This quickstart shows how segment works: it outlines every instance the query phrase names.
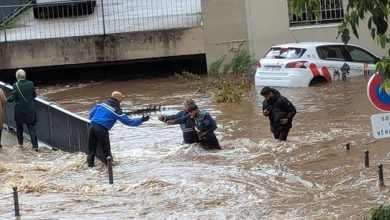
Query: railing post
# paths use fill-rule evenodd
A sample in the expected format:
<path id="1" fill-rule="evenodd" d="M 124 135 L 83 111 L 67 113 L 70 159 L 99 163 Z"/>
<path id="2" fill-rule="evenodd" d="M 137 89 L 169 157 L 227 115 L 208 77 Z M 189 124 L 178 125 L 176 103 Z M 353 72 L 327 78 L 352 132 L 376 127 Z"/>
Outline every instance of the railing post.
<path id="1" fill-rule="evenodd" d="M 20 216 L 19 207 L 18 194 L 17 187 L 13 187 L 13 191 L 14 203 L 15 212 L 15 216 Z"/>
<path id="2" fill-rule="evenodd" d="M 109 183 L 112 184 L 113 184 L 113 177 L 112 162 L 112 157 L 108 156 L 107 159 L 108 172 L 109 176 Z"/>
<path id="3" fill-rule="evenodd" d="M 104 0 L 101 0 L 102 14 L 103 29 L 103 35 L 106 35 L 105 22 L 104 6 Z"/>
<path id="4" fill-rule="evenodd" d="M 1 9 L 2 15 L 2 27 L 4 31 L 4 41 L 7 42 L 7 36 L 6 29 L 6 25 L 4 13 L 4 9 L 3 8 Z"/>
<path id="5" fill-rule="evenodd" d="M 380 186 L 384 186 L 384 182 L 383 171 L 383 164 L 379 164 L 378 166 L 378 170 L 379 182 L 378 181 L 379 185 Z"/>
<path id="6" fill-rule="evenodd" d="M 365 161 L 365 167 L 369 167 L 369 152 L 370 151 L 366 150 L 364 152 L 365 157 L 364 155 Z"/>

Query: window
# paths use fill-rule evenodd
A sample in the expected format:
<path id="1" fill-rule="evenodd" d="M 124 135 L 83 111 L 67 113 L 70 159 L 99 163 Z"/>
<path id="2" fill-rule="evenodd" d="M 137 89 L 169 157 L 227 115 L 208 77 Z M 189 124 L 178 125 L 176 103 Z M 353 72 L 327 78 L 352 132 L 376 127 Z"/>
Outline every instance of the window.
<path id="1" fill-rule="evenodd" d="M 290 26 L 311 25 L 316 24 L 333 23 L 337 23 L 341 22 L 344 17 L 343 7 L 342 4 L 342 0 L 321 0 L 320 3 L 320 9 L 321 18 L 316 19 L 314 15 L 315 14 L 309 15 L 306 10 L 302 11 L 302 13 L 300 17 L 299 17 L 292 12 L 290 8 L 290 1 L 288 0 L 289 6 L 289 20 Z"/>
<path id="2" fill-rule="evenodd" d="M 344 48 L 344 46 L 340 45 L 331 45 L 327 46 L 317 47 L 317 52 L 320 58 L 324 60 L 325 60 L 344 61 L 345 59 L 343 52 Z"/>
<path id="3" fill-rule="evenodd" d="M 378 60 L 379 59 L 370 53 L 360 48 L 353 46 L 347 46 L 347 49 L 351 58 L 351 61 L 354 62 L 372 63 L 376 63 Z"/>
<path id="4" fill-rule="evenodd" d="M 286 48 L 276 47 L 274 47 L 270 49 L 264 57 L 264 58 L 269 59 L 296 59 L 301 57 L 306 50 L 307 49 L 299 48 L 294 48 L 290 47 Z"/>

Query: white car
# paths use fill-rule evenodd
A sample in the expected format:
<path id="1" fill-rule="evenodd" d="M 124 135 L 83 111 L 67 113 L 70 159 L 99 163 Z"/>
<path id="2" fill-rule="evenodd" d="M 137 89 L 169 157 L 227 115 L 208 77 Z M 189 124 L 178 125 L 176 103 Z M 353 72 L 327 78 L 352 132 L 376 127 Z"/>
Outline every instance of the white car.
<path id="1" fill-rule="evenodd" d="M 273 46 L 257 64 L 257 68 L 255 76 L 255 84 L 259 86 L 305 87 L 310 86 L 315 84 L 343 80 L 347 81 L 351 77 L 367 74 L 368 75 L 375 71 L 375 65 L 379 58 L 367 50 L 355 45 L 339 43 L 321 42 L 303 42 L 301 43 L 292 43 Z"/>

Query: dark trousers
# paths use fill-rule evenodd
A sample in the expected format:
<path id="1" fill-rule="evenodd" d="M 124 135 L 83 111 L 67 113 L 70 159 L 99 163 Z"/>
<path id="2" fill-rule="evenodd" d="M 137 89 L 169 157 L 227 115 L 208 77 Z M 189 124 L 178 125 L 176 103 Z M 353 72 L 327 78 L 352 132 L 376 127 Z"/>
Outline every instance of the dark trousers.
<path id="1" fill-rule="evenodd" d="M 34 148 L 38 148 L 38 144 L 36 132 L 36 125 L 34 122 L 33 124 L 29 123 L 25 123 L 28 129 L 28 131 L 30 135 L 32 146 Z M 16 124 L 16 131 L 18 143 L 19 145 L 23 145 L 23 123 L 16 121 L 15 120 Z"/>
<path id="2" fill-rule="evenodd" d="M 97 150 L 98 143 L 101 147 L 101 148 L 103 155 L 103 161 L 107 166 L 107 157 L 110 156 L 112 157 L 111 153 L 109 135 L 108 130 L 104 127 L 100 125 L 91 124 L 90 129 L 89 127 L 88 147 L 89 153 L 88 151 L 88 156 L 87 160 L 89 168 L 90 167 L 94 167 L 94 161 Z"/>
<path id="3" fill-rule="evenodd" d="M 197 133 L 194 131 L 190 131 L 192 132 L 183 132 L 183 138 L 185 143 L 188 144 L 197 143 L 199 142 L 199 138 Z"/>
<path id="4" fill-rule="evenodd" d="M 216 149 L 220 150 L 221 148 L 219 144 L 218 140 L 215 135 L 214 133 L 208 133 L 200 139 L 200 145 L 209 150 L 213 150 Z"/>
<path id="5" fill-rule="evenodd" d="M 275 130 L 274 135 L 275 139 L 281 140 L 282 141 L 286 141 L 287 139 L 288 134 L 290 129 L 280 129 L 276 131 Z"/>

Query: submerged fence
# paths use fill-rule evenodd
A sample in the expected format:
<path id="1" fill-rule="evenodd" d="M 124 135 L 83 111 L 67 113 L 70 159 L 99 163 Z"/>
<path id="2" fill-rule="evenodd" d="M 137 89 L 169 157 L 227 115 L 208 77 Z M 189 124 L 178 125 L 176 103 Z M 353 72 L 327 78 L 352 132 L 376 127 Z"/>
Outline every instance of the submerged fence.
<path id="1" fill-rule="evenodd" d="M 27 4 L 23 11 L 19 13 L 16 17 L 0 25 L 0 42 L 11 41 L 79 36 L 94 35 L 103 35 L 107 34 L 157 30 L 179 28 L 187 28 L 196 27 L 201 25 L 201 0 L 108 0 L 84 1 L 80 0 L 64 1 L 52 3 L 39 3 L 39 0 Z M 0 6 L 0 16 L 11 7 L 16 7 L 16 5 L 8 6 Z"/>
<path id="2" fill-rule="evenodd" d="M 37 97 L 35 101 L 35 106 L 37 113 L 37 134 L 38 140 L 46 145 L 68 152 L 88 152 L 88 136 L 89 120 L 68 111 L 52 103 L 43 100 Z M 16 125 L 14 119 L 14 111 L 15 103 L 6 103 L 6 112 L 4 121 L 10 131 L 16 131 Z M 3 90 L 7 97 L 9 97 L 12 91 L 12 86 L 0 82 L 0 88 Z M 98 158 L 102 161 L 102 154 L 98 148 Z M 29 135 L 26 132 L 25 137 L 29 139 Z M 27 131 L 26 127 L 23 131 Z"/>

